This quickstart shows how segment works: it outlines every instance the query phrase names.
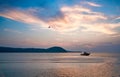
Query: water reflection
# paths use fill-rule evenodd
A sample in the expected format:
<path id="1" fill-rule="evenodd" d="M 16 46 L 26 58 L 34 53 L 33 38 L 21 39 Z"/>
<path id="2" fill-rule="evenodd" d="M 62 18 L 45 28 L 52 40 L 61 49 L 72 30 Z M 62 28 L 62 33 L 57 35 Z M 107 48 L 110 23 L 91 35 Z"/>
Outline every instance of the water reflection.
<path id="1" fill-rule="evenodd" d="M 61 65 L 59 69 L 59 67 L 56 69 L 49 69 L 45 70 L 45 69 L 40 71 L 38 75 L 35 76 L 40 77 L 110 77 L 115 76 L 113 73 L 113 67 L 111 65 L 105 64 L 92 64 L 83 66 L 76 67 L 72 67 L 62 68 Z"/>
<path id="2" fill-rule="evenodd" d="M 77 54 L 61 54 L 63 53 L 59 54 L 56 53 L 52 54 L 48 53 L 40 54 L 33 54 L 27 53 L 29 54 L 0 54 L 0 77 L 119 77 L 120 73 L 119 65 L 120 67 L 119 60 L 119 56 L 116 57 L 112 55 L 112 58 L 111 56 L 107 54 L 108 55 L 102 54 L 92 55 L 88 57 L 79 56 L 79 54 L 75 53 Z"/>
<path id="3" fill-rule="evenodd" d="M 59 69 L 58 71 L 58 75 L 59 73 L 64 74 L 64 77 L 111 77 L 112 75 L 112 70 L 111 66 L 104 64 L 89 64 L 91 65 L 87 65 L 83 67 L 83 66 L 80 67 L 79 65 L 79 68 L 69 68 L 65 69 L 67 68 L 63 69 Z"/>

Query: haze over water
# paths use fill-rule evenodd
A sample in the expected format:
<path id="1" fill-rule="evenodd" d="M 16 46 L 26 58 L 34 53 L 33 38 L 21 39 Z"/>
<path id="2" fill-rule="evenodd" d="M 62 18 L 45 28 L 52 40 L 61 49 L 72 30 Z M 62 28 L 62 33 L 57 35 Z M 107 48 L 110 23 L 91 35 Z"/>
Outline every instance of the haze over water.
<path id="1" fill-rule="evenodd" d="M 88 56 L 80 56 L 80 53 L 0 53 L 0 77 L 120 77 L 120 54 L 102 53 L 92 53 L 92 55 Z"/>

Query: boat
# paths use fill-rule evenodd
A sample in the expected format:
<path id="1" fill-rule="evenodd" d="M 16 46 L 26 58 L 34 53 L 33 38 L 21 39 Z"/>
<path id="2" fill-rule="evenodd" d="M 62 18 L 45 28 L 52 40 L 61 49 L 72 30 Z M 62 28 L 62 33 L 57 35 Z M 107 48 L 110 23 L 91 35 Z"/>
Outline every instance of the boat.
<path id="1" fill-rule="evenodd" d="M 91 54 L 87 52 L 83 52 L 79 55 L 85 56 L 89 56 Z"/>

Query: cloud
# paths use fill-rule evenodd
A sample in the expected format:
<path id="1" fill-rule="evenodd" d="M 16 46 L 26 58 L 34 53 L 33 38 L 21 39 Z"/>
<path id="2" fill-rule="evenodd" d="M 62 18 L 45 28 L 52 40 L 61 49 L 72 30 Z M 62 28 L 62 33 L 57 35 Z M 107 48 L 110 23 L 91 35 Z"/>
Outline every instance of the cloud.
<path id="1" fill-rule="evenodd" d="M 56 29 L 58 29 L 60 31 L 70 31 L 79 30 L 89 32 L 95 32 L 100 33 L 113 35 L 111 34 L 116 34 L 119 32 L 115 31 L 115 28 L 120 27 L 120 23 L 117 23 L 105 22 L 108 21 L 110 17 L 108 16 L 106 16 L 102 13 L 93 11 L 90 9 L 77 5 L 74 6 L 70 6 L 72 7 L 65 6 L 61 8 L 61 12 L 63 13 L 64 17 L 61 19 L 57 19 L 59 20 L 55 19 L 53 20 L 49 23 L 56 25 Z"/>
<path id="2" fill-rule="evenodd" d="M 120 26 L 120 23 L 113 24 L 109 23 L 97 23 L 93 24 L 84 24 L 84 27 L 87 28 L 82 31 L 87 31 L 100 32 L 106 34 L 117 34 L 117 32 L 113 30 L 115 28 Z"/>
<path id="3" fill-rule="evenodd" d="M 31 9 L 29 9 L 25 11 L 26 10 L 14 9 L 9 9 L 11 10 L 7 10 L 6 12 L 2 12 L 1 11 L 0 16 L 11 19 L 17 21 L 29 24 L 40 26 L 48 26 L 45 22 L 36 16 L 31 13 L 34 13 L 32 12 L 36 10 L 32 10 L 31 12 Z"/>
<path id="4" fill-rule="evenodd" d="M 21 34 L 22 32 L 16 30 L 5 28 L 4 31 L 16 33 Z"/>
<path id="5" fill-rule="evenodd" d="M 91 2 L 86 2 L 84 3 L 94 7 L 101 7 L 101 5 Z"/>
<path id="6" fill-rule="evenodd" d="M 113 29 L 120 26 L 120 24 L 118 23 L 112 23 L 114 24 L 110 23 L 100 22 L 98 21 L 104 20 L 104 21 L 108 19 L 108 17 L 101 13 L 97 12 L 95 12 L 87 8 L 86 8 L 79 6 L 67 7 L 69 6 L 65 6 L 61 8 L 61 10 L 64 15 L 65 16 L 61 19 L 57 18 L 59 19 L 54 19 L 48 23 L 56 25 L 54 26 L 55 28 L 56 29 L 60 31 L 72 31 L 77 29 L 77 30 L 81 27 L 83 28 L 81 29 L 80 30 L 88 32 L 93 31 L 93 32 L 97 32 L 107 34 L 114 34 L 116 33 Z"/>
<path id="7" fill-rule="evenodd" d="M 45 17 L 46 20 L 47 18 L 47 21 L 44 20 L 44 14 L 42 18 L 37 14 L 44 11 L 40 11 L 42 10 L 38 8 L 31 8 L 23 10 L 19 9 L 11 9 L 4 12 L 0 12 L 0 16 L 4 17 L 17 21 L 33 25 L 36 26 L 34 25 L 41 27 L 46 27 L 44 28 L 48 29 L 48 26 L 56 31 L 61 32 L 69 32 L 77 30 L 88 32 L 94 32 L 108 34 L 115 34 L 117 33 L 114 29 L 118 27 L 120 27 L 120 23 L 113 23 L 105 22 L 106 21 L 107 21 L 109 17 L 105 16 L 103 13 L 97 12 L 94 11 L 88 8 L 83 7 L 79 5 L 74 5 L 76 6 L 62 6 L 60 10 L 60 13 L 62 13 L 62 17 L 61 15 L 48 17 L 48 18 Z M 44 13 L 47 14 L 49 13 Z M 104 22 L 102 22 L 103 20 Z"/>
<path id="8" fill-rule="evenodd" d="M 116 17 L 115 20 L 119 20 L 120 18 L 120 17 Z"/>

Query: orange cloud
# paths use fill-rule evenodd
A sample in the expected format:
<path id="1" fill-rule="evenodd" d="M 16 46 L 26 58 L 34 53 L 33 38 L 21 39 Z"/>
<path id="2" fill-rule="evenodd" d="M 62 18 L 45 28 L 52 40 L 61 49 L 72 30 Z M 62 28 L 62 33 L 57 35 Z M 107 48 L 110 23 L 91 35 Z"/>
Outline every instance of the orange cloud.
<path id="1" fill-rule="evenodd" d="M 94 24 L 90 25 L 92 24 L 84 24 L 84 27 L 87 28 L 83 31 L 88 31 L 99 32 L 107 34 L 116 34 L 118 32 L 113 31 L 114 28 L 120 26 L 119 22 L 118 24 L 114 24 L 104 23 L 96 23 Z"/>
<path id="2" fill-rule="evenodd" d="M 0 16 L 8 18 L 16 21 L 23 22 L 29 24 L 35 25 L 48 26 L 46 23 L 39 18 L 35 16 L 30 13 L 32 11 L 27 10 L 29 11 L 23 11 L 16 9 L 12 9 L 14 10 L 8 10 L 7 12 L 1 13 L 0 12 Z"/>
<path id="3" fill-rule="evenodd" d="M 108 28 L 106 28 L 108 24 L 108 27 L 110 26 L 111 28 L 113 25 L 117 25 L 115 24 L 111 25 L 107 23 L 106 24 L 102 23 L 96 23 L 97 21 L 102 20 L 107 20 L 107 18 L 108 17 L 104 16 L 104 14 L 97 12 L 93 12 L 92 10 L 85 8 L 84 8 L 80 6 L 69 7 L 65 6 L 66 7 L 61 8 L 61 10 L 64 15 L 64 16 L 63 18 L 58 20 L 54 19 L 54 20 L 48 22 L 48 23 L 53 24 L 54 24 L 57 30 L 60 31 L 70 31 L 78 29 L 79 27 L 83 27 L 87 30 L 84 31 L 91 31 L 100 32 L 108 34 L 112 34 L 116 32 L 113 32 Z M 89 14 L 84 14 L 85 12 Z"/>
<path id="4" fill-rule="evenodd" d="M 55 25 L 57 26 L 55 26 L 57 30 L 62 32 L 64 31 L 68 31 L 81 30 L 80 28 L 81 27 L 83 27 L 82 31 L 90 32 L 90 31 L 99 33 L 110 34 L 114 34 L 118 33 L 114 30 L 112 30 L 118 27 L 120 27 L 120 23 L 116 23 L 102 22 L 99 21 L 107 21 L 109 17 L 108 17 L 103 14 L 99 12 L 95 12 L 90 9 L 82 7 L 77 5 L 78 6 L 73 6 L 71 7 L 65 6 L 61 8 L 61 11 L 64 15 L 64 17 L 58 20 L 54 19 L 54 20 L 47 22 Z"/>

